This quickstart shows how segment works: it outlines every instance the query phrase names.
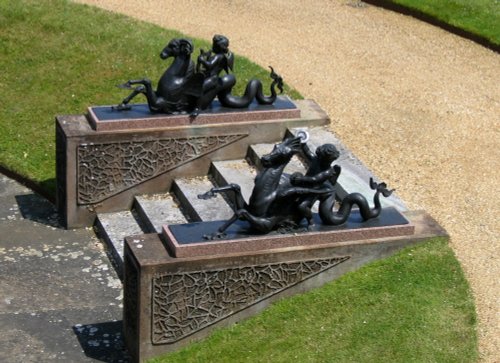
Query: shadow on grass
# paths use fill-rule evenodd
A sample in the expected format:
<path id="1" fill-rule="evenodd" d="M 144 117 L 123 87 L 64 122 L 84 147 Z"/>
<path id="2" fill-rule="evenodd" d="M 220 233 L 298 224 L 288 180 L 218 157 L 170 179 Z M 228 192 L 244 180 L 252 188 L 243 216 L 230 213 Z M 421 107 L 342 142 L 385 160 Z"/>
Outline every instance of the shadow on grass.
<path id="1" fill-rule="evenodd" d="M 73 330 L 86 356 L 99 361 L 110 363 L 127 362 L 131 361 L 124 344 L 122 328 L 122 321 L 114 321 L 112 322 L 108 322 L 93 324 L 80 325 L 80 324 L 73 326 Z"/>
<path id="2" fill-rule="evenodd" d="M 50 178 L 39 182 L 32 180 L 25 176 L 17 172 L 13 171 L 2 165 L 0 165 L 0 173 L 14 180 L 30 189 L 36 193 L 44 197 L 49 203 L 55 204 L 56 200 L 56 178 Z"/>
<path id="3" fill-rule="evenodd" d="M 40 194 L 47 198 L 50 202 L 55 204 L 56 192 L 56 180 L 55 178 L 51 178 L 45 180 L 38 183 L 40 191 Z"/>

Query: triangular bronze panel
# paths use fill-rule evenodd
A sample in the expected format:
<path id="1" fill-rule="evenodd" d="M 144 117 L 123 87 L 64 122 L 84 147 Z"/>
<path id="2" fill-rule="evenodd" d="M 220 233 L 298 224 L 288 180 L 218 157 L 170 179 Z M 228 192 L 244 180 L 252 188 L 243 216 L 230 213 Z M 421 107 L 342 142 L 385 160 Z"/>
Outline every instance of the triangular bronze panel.
<path id="1" fill-rule="evenodd" d="M 94 204 L 159 175 L 216 150 L 226 146 L 247 136 L 247 134 L 229 134 L 231 135 L 207 136 L 180 138 L 170 138 L 155 140 L 83 144 L 79 145 L 77 150 L 78 176 L 77 192 L 79 205 Z"/>
<path id="2" fill-rule="evenodd" d="M 350 256 L 328 258 L 293 262 L 287 262 L 203 271 L 157 275 L 153 280 L 152 333 L 152 344 L 171 344 L 274 295 L 347 260 Z"/>

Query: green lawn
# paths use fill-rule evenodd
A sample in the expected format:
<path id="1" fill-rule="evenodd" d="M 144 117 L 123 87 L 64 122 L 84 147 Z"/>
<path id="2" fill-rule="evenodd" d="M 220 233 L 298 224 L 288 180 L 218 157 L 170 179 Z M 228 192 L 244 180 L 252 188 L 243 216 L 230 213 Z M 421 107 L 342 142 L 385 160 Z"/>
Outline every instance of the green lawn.
<path id="1" fill-rule="evenodd" d="M 118 103 L 127 92 L 113 87 L 127 79 L 147 76 L 156 82 L 167 64 L 158 57 L 159 52 L 169 39 L 180 34 L 122 16 L 60 0 L 22 1 L 0 0 L 0 93 L 2 97 L 2 112 L 0 116 L 0 166 L 17 173 L 39 184 L 51 194 L 54 190 L 55 159 L 54 152 L 54 115 L 59 114 L 83 114 L 89 105 Z M 500 44 L 500 0 L 392 0 L 397 3 L 416 8 L 452 24 L 488 37 L 493 43 Z M 241 92 L 247 80 L 254 75 L 264 80 L 268 80 L 267 71 L 242 58 L 237 58 L 235 72 L 239 79 L 237 92 Z M 196 40 L 195 46 L 208 48 L 208 43 Z M 299 97 L 298 93 L 287 88 L 287 92 L 294 97 Z"/>
<path id="2" fill-rule="evenodd" d="M 278 302 L 260 314 L 231 327 L 219 330 L 203 341 L 193 344 L 182 350 L 151 361 L 155 363 L 214 362 L 220 363 L 245 362 L 371 362 L 473 362 L 477 360 L 474 305 L 467 283 L 460 267 L 445 239 L 434 239 L 420 246 L 406 249 L 392 257 L 366 266 L 318 289 Z"/>
<path id="3" fill-rule="evenodd" d="M 389 0 L 394 3 L 406 6 L 406 7 L 417 10 L 430 15 L 444 22 L 478 35 L 482 36 L 492 42 L 493 44 L 500 45 L 500 0 Z"/>
<path id="4" fill-rule="evenodd" d="M 2 111 L 0 115 L 0 165 L 39 184 L 47 192 L 53 194 L 55 190 L 55 129 L 54 116 L 60 114 L 84 114 L 88 106 L 116 104 L 129 93 L 114 86 L 129 80 L 146 76 L 156 82 L 170 62 L 160 60 L 159 53 L 170 39 L 181 36 L 178 32 L 163 29 L 156 26 L 90 7 L 59 0 L 22 1 L 0 0 L 0 88 Z M 238 80 L 234 93 L 241 94 L 247 81 L 255 76 L 267 83 L 269 79 L 268 71 L 241 57 L 235 59 L 235 73 Z M 210 44 L 204 41 L 194 40 L 196 57 L 199 47 L 209 48 Z M 301 98 L 298 93 L 285 86 L 285 92 L 295 98 Z M 138 103 L 146 100 L 138 98 Z"/>

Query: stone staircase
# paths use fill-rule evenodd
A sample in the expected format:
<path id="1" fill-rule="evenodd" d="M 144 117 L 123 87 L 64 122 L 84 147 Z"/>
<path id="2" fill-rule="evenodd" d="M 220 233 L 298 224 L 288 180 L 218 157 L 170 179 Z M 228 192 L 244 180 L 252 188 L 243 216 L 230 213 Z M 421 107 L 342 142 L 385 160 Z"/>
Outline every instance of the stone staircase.
<path id="1" fill-rule="evenodd" d="M 150 233 L 161 233 L 162 225 L 167 224 L 178 224 L 201 221 L 224 220 L 229 219 L 233 214 L 230 202 L 218 194 L 216 198 L 205 200 L 197 199 L 198 195 L 204 193 L 215 186 L 223 186 L 233 182 L 240 185 L 244 198 L 248 201 L 252 191 L 254 178 L 260 166 L 260 157 L 270 152 L 275 144 L 270 143 L 249 145 L 246 158 L 232 160 L 212 161 L 208 174 L 190 178 L 179 178 L 174 180 L 170 189 L 157 194 L 136 196 L 131 210 L 108 213 L 98 213 L 96 225 L 98 235 L 106 242 L 113 257 L 119 273 L 121 273 L 123 261 L 123 246 L 125 237 Z M 327 127 L 301 128 L 310 134 L 308 145 L 313 152 L 321 144 L 332 143 L 337 147 L 341 154 L 336 163 L 343 167 L 338 182 L 347 193 L 356 192 L 362 193 L 370 201 L 373 194 L 368 182 L 370 177 L 377 179 L 340 141 Z M 285 173 L 301 172 L 305 173 L 307 166 L 305 161 L 295 155 L 286 168 Z M 406 205 L 394 194 L 382 201 L 383 206 L 392 206 L 401 211 L 407 211 Z M 299 129 L 288 129 L 285 137 L 294 135 Z"/>

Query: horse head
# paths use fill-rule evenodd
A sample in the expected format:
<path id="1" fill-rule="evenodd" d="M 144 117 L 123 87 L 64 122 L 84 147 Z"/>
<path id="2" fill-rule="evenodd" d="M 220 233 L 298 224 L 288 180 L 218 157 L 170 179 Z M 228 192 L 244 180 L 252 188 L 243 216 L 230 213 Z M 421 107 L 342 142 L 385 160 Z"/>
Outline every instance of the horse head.
<path id="1" fill-rule="evenodd" d="M 176 57 L 181 56 L 188 57 L 192 54 L 194 47 L 192 41 L 188 39 L 180 38 L 175 38 L 170 41 L 162 51 L 159 56 L 163 59 L 167 59 L 169 57 Z"/>
<path id="2" fill-rule="evenodd" d="M 193 51 L 193 44 L 191 40 L 182 38 L 174 38 L 167 44 L 160 54 L 160 56 L 163 60 L 173 56 L 173 61 L 164 72 L 158 83 L 156 94 L 168 102 L 164 105 L 171 111 L 181 111 L 186 109 L 186 91 L 190 80 L 194 72 L 194 64 L 191 59 L 191 55 Z"/>
<path id="3" fill-rule="evenodd" d="M 281 165 L 285 166 L 290 160 L 294 154 L 300 152 L 301 148 L 301 137 L 296 137 L 292 138 L 285 139 L 282 143 L 275 145 L 271 153 L 265 155 L 261 157 L 261 162 L 263 167 L 267 168 L 272 167 L 276 167 Z"/>

